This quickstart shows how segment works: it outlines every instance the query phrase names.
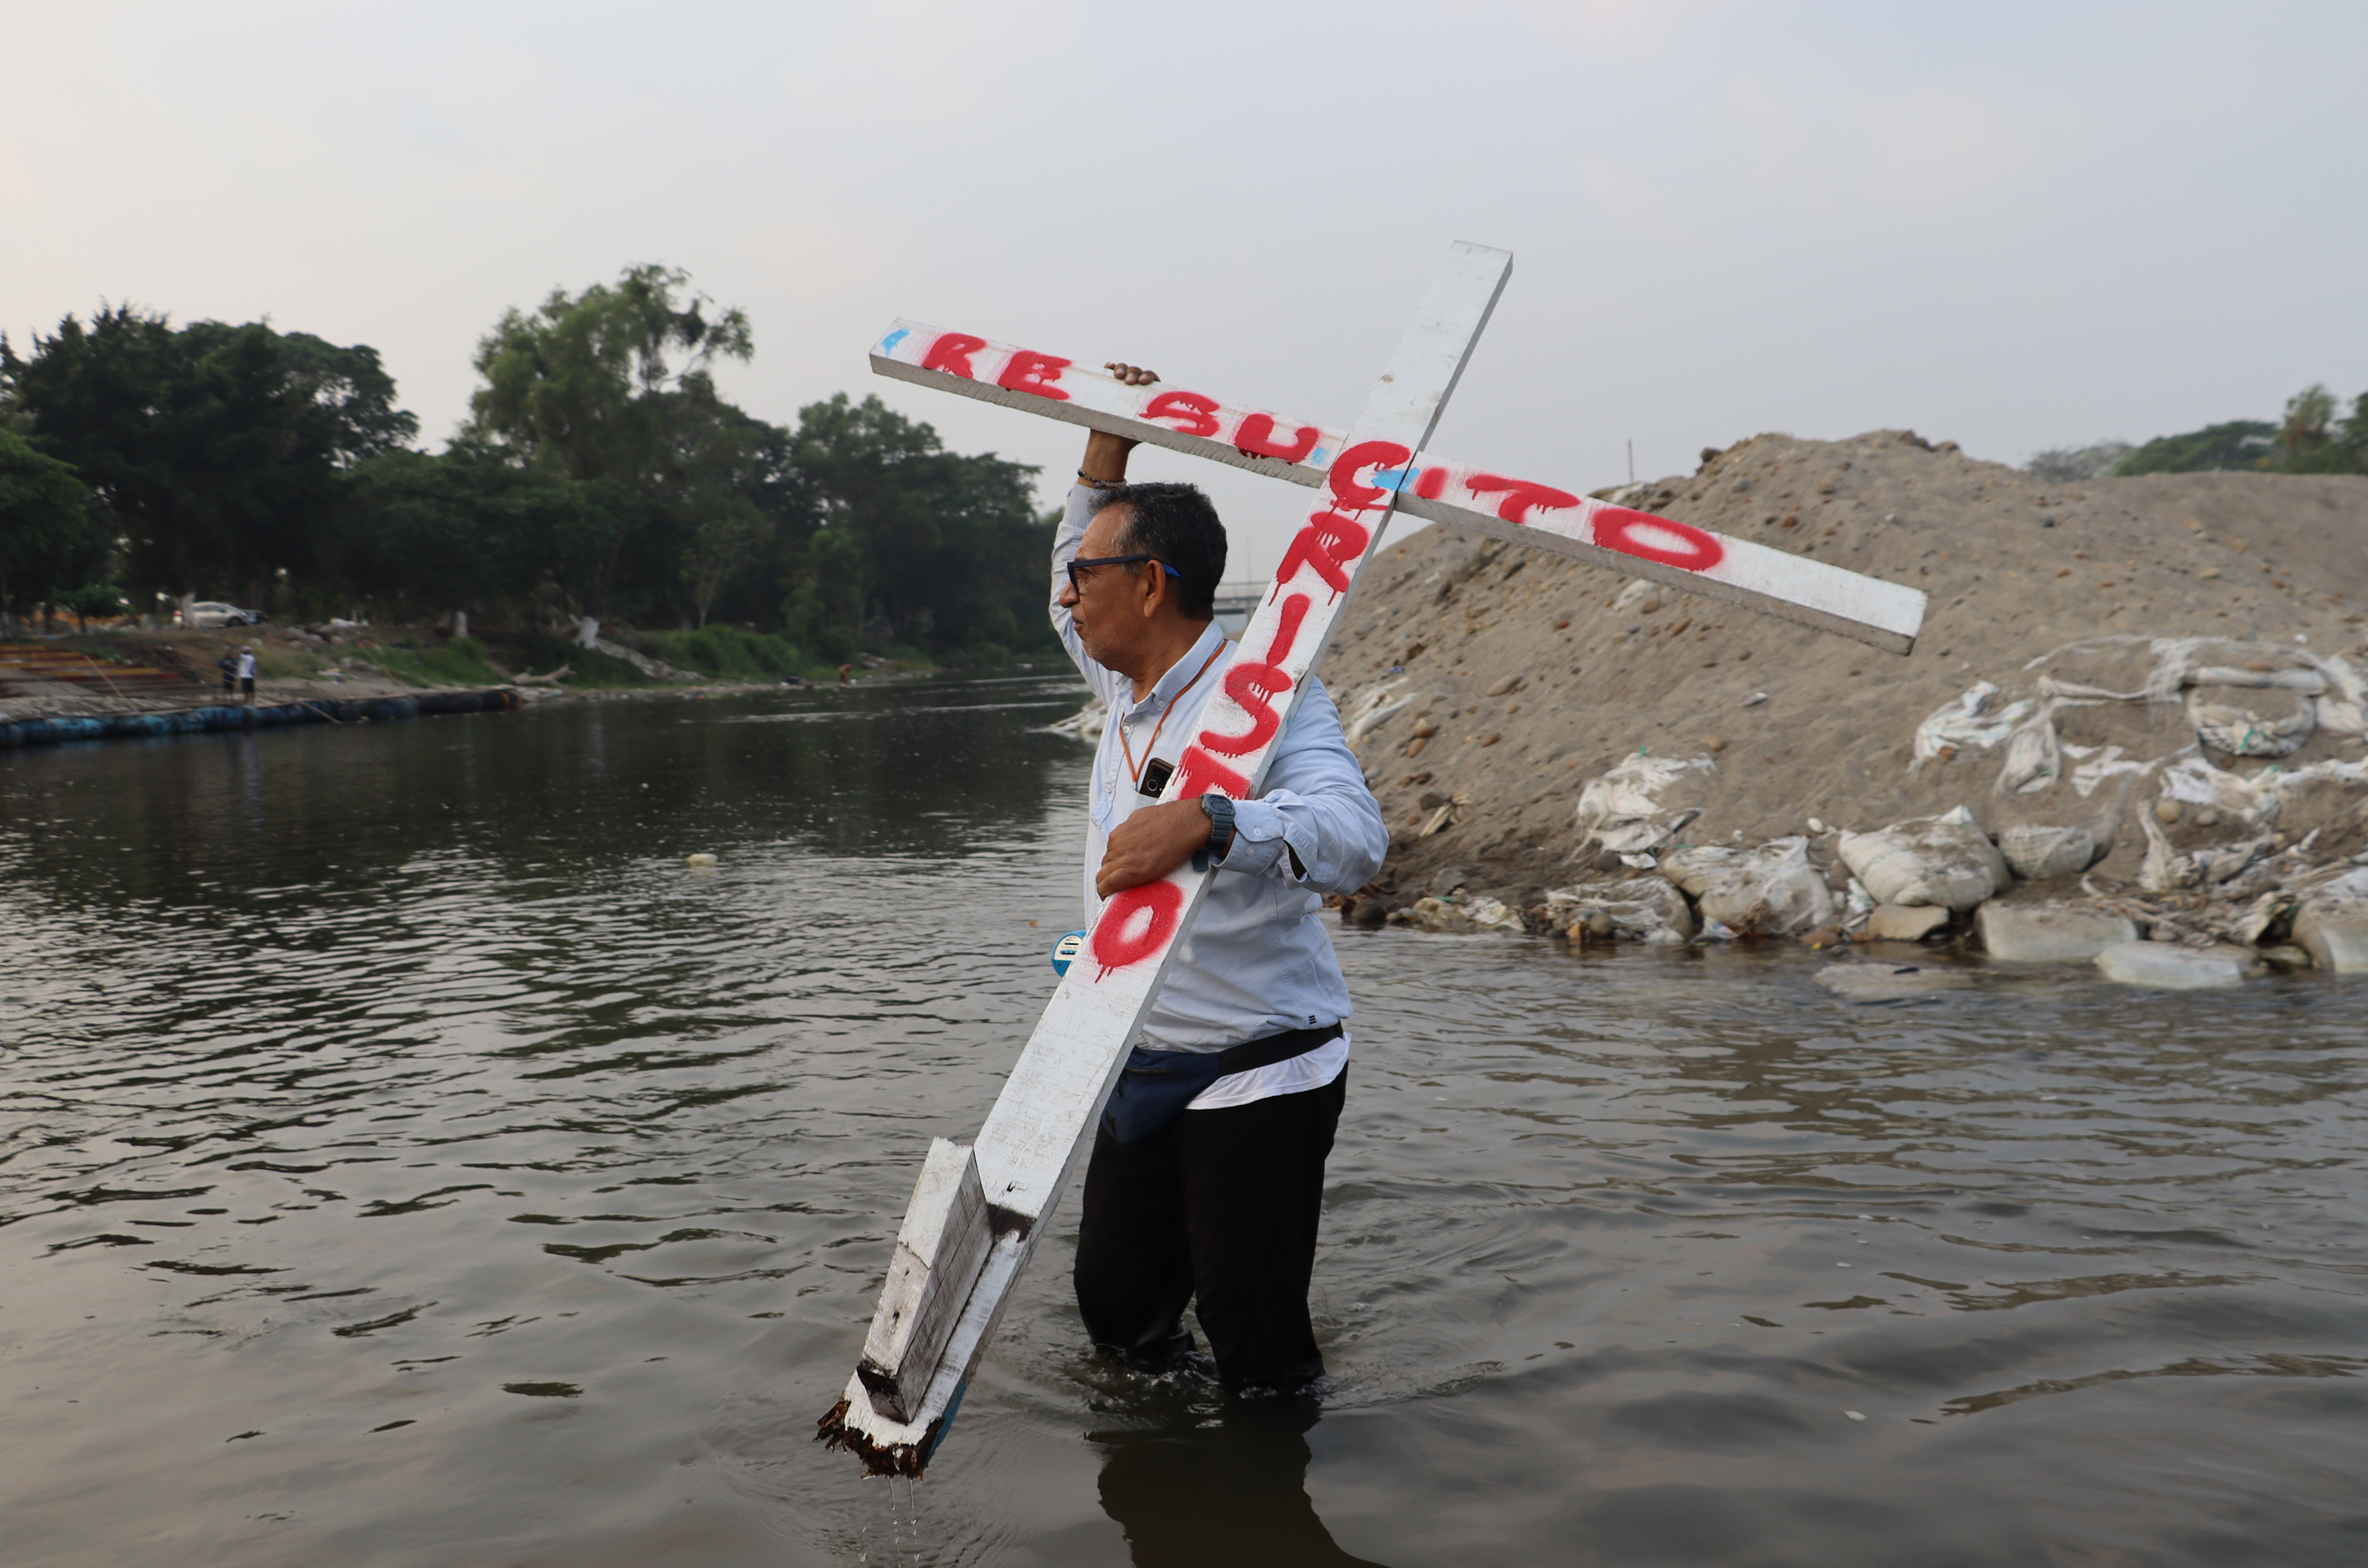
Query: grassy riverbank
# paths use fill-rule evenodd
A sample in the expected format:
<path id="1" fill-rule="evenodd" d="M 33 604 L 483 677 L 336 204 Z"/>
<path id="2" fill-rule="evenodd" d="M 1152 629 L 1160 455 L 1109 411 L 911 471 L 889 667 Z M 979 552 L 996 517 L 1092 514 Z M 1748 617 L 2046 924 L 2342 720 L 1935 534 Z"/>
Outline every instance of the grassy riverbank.
<path id="1" fill-rule="evenodd" d="M 430 627 L 384 626 L 297 628 L 267 624 L 259 627 L 152 631 L 110 627 L 24 642 L 34 653 L 16 665 L 0 653 L 0 711 L 16 717 L 112 712 L 192 705 L 220 697 L 220 660 L 251 646 L 256 657 L 258 700 L 268 702 L 515 685 L 543 699 L 567 694 L 698 692 L 838 681 L 840 668 L 777 636 L 724 625 L 681 633 L 621 631 L 587 649 L 563 633 L 533 629 L 484 629 L 472 636 L 450 637 Z M 944 668 L 916 650 L 898 645 L 865 655 L 847 672 L 851 680 Z"/>

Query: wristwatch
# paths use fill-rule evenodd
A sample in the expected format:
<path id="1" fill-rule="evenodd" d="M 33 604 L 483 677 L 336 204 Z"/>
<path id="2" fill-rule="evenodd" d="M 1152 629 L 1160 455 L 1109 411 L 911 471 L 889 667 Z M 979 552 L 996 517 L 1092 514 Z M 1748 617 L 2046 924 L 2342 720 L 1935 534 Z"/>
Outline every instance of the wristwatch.
<path id="1" fill-rule="evenodd" d="M 1205 793 L 1199 798 L 1199 803 L 1210 821 L 1210 830 L 1202 853 L 1213 859 L 1221 861 L 1229 850 L 1235 834 L 1235 812 L 1234 801 L 1219 793 Z"/>

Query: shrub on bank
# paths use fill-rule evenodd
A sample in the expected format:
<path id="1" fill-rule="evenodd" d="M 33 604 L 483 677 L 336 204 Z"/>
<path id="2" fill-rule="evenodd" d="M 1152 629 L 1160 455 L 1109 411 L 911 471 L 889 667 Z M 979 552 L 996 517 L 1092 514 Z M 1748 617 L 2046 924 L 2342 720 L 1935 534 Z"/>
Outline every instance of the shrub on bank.
<path id="1" fill-rule="evenodd" d="M 253 643 L 256 653 L 257 676 L 266 680 L 307 679 L 318 677 L 324 673 L 327 661 L 320 655 L 307 650 L 275 647 L 268 643 Z"/>
<path id="2" fill-rule="evenodd" d="M 634 634 L 633 642 L 643 651 L 670 665 L 720 677 L 736 680 L 773 680 L 822 674 L 821 663 L 784 637 L 720 623 L 691 631 L 657 631 Z"/>
<path id="3" fill-rule="evenodd" d="M 414 647 L 396 646 L 375 649 L 367 656 L 383 668 L 389 676 L 410 685 L 484 687 L 504 684 L 507 678 L 488 661 L 485 646 L 473 637 L 456 637 L 432 646 Z"/>
<path id="4" fill-rule="evenodd" d="M 572 689 L 645 687 L 655 684 L 629 662 L 594 649 L 582 648 L 567 638 L 538 631 L 487 631 L 484 635 L 484 650 L 514 674 L 547 675 L 565 665 L 572 671 L 563 685 Z M 477 638 L 451 640 L 475 644 Z M 496 681 L 507 678 L 495 674 L 491 678 Z"/>

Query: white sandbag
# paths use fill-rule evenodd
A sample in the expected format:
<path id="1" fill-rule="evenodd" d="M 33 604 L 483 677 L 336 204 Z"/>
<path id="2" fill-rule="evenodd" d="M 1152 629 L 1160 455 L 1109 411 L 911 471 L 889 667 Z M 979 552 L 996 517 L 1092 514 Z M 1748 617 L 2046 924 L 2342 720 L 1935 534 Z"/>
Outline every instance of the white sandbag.
<path id="1" fill-rule="evenodd" d="M 1982 832 L 1968 811 L 1962 806 L 1943 816 L 1903 823 L 1872 834 L 1841 834 L 1839 846 L 1845 862 L 1879 903 L 1937 904 L 1960 912 L 1972 909 L 2007 885 L 2011 873 L 1998 849 Z"/>
<path id="2" fill-rule="evenodd" d="M 2027 824 L 2014 825 L 2003 830 L 1998 842 L 2003 858 L 2017 876 L 2028 881 L 2048 881 L 2082 872 L 2101 858 L 2096 838 L 2088 828 L 2080 826 L 2052 826 Z"/>
<path id="3" fill-rule="evenodd" d="M 1495 898 L 1452 893 L 1439 897 L 1425 897 L 1393 915 L 1393 921 L 1439 934 L 1463 934 L 1481 932 L 1524 934 L 1528 927 L 1519 913 Z"/>
<path id="4" fill-rule="evenodd" d="M 1675 833 L 1679 819 L 1691 821 L 1691 814 L 1668 808 L 1661 798 L 1691 772 L 1714 772 L 1716 765 L 1707 756 L 1687 759 L 1636 754 L 1624 758 L 1600 778 L 1588 780 L 1582 788 L 1576 812 L 1578 828 L 1612 853 L 1638 854 L 1655 847 Z"/>
<path id="5" fill-rule="evenodd" d="M 2217 686 L 2192 687 L 2185 695 L 2186 714 L 2205 746 L 2234 756 L 2283 757 L 2302 747 L 2317 726 L 2317 699 L 2282 688 L 2261 688 L 2261 698 L 2242 704 L 2213 699 L 2232 696 L 2238 689 Z"/>
<path id="6" fill-rule="evenodd" d="M 2187 671 L 2184 678 L 2189 687 L 2219 686 L 2255 688 L 2278 688 L 2316 696 L 2328 688 L 2328 676 L 2316 668 L 2303 667 L 2258 671 L 2221 666 L 2195 666 Z"/>
<path id="7" fill-rule="evenodd" d="M 1979 681 L 1955 699 L 1931 713 L 1918 725 L 1914 737 L 1911 773 L 1934 757 L 1968 749 L 1991 749 L 2008 737 L 2032 705 L 2028 700 L 2017 701 L 1997 714 L 1984 715 L 1985 704 L 1998 691 L 1994 682 Z"/>
<path id="8" fill-rule="evenodd" d="M 2358 668 L 2343 658 L 2329 656 L 2317 662 L 2328 681 L 2328 689 L 2315 699 L 2317 729 L 2339 734 L 2368 737 L 2368 680 Z"/>
<path id="9" fill-rule="evenodd" d="M 2273 812 L 2285 797 L 2321 782 L 2333 782 L 2354 786 L 2368 785 L 2368 756 L 2351 763 L 2329 759 L 2290 769 L 2265 770 L 2259 782 L 2260 790 Z"/>
<path id="10" fill-rule="evenodd" d="M 2317 728 L 2332 733 L 2357 736 L 2368 735 L 2368 704 L 2330 694 L 2315 699 Z"/>
<path id="11" fill-rule="evenodd" d="M 1681 889 L 1695 896 L 1704 917 L 1743 934 L 1793 935 L 1834 923 L 1835 908 L 1829 887 L 1808 861 L 1806 838 L 1787 836 L 1753 849 L 1709 846 L 1680 849 L 1662 858 L 1661 870 Z"/>
<path id="12" fill-rule="evenodd" d="M 2009 737 L 2004 759 L 1994 788 L 1998 794 L 2029 794 L 2047 789 L 2055 783 L 2062 772 L 2062 755 L 2053 717 L 2056 703 L 2042 703 L 2032 716 L 2016 728 Z"/>
<path id="13" fill-rule="evenodd" d="M 1656 876 L 1581 883 L 1546 892 L 1549 925 L 1577 939 L 1636 941 L 1665 945 L 1681 944 L 1693 937 L 1697 926 L 1687 901 L 1671 883 Z"/>
<path id="14" fill-rule="evenodd" d="M 2078 763 L 2069 775 L 2069 780 L 2078 794 L 2084 799 L 2091 797 L 2098 787 L 2111 778 L 2142 775 L 2158 765 L 2160 759 L 2144 762 L 2125 757 L 2122 745 L 2110 744 L 2100 747 L 2080 747 L 2066 744 L 2061 750 Z"/>
<path id="15" fill-rule="evenodd" d="M 2163 771 L 2160 799 L 2209 808 L 2222 816 L 2256 824 L 2273 816 L 2276 801 L 2250 780 L 2216 767 L 2200 756 L 2189 756 L 2176 759 Z"/>

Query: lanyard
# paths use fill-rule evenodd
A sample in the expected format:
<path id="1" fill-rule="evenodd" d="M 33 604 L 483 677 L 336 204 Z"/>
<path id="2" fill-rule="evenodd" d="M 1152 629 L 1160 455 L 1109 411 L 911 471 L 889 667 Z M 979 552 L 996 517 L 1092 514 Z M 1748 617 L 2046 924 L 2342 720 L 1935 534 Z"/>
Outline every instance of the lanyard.
<path id="1" fill-rule="evenodd" d="M 1167 718 L 1182 697 L 1190 691 L 1228 644 L 1222 638 L 1218 649 L 1214 650 L 1190 680 L 1173 697 L 1162 712 L 1146 746 L 1145 765 L 1149 762 Z M 1120 718 L 1116 725 L 1123 754 L 1129 767 L 1131 782 L 1140 783 L 1143 766 L 1135 763 L 1126 738 L 1124 719 Z"/>

